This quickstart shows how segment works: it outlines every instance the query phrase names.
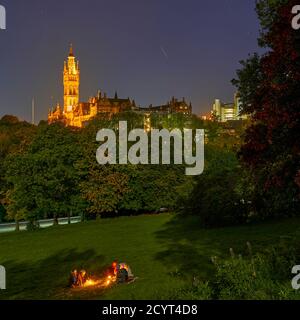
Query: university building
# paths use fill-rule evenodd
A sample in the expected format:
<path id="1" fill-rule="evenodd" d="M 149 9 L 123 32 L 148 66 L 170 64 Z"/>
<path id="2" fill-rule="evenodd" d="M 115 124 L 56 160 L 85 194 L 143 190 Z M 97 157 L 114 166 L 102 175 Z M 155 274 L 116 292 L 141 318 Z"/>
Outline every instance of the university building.
<path id="1" fill-rule="evenodd" d="M 67 61 L 64 62 L 63 80 L 64 90 L 64 104 L 62 108 L 59 104 L 53 109 L 48 112 L 48 122 L 51 123 L 59 121 L 68 126 L 82 127 L 97 115 L 104 114 L 111 116 L 114 114 L 127 111 L 142 113 L 145 115 L 145 122 L 147 122 L 147 127 L 149 130 L 149 116 L 153 113 L 167 114 L 180 113 L 187 115 L 192 115 L 192 105 L 187 103 L 184 98 L 180 100 L 173 98 L 167 104 L 159 106 L 153 106 L 151 105 L 147 108 L 142 108 L 136 105 L 135 100 L 128 98 L 123 99 L 119 98 L 117 92 L 113 98 L 109 98 L 106 93 L 99 91 L 96 96 L 92 97 L 86 102 L 80 102 L 80 70 L 79 63 L 74 56 L 72 44 Z"/>
<path id="2" fill-rule="evenodd" d="M 212 115 L 219 121 L 221 122 L 225 122 L 235 120 L 245 120 L 249 117 L 246 115 L 242 115 L 240 114 L 241 110 L 241 103 L 238 94 L 235 94 L 233 103 L 223 103 L 220 99 L 216 99 L 213 105 Z"/>

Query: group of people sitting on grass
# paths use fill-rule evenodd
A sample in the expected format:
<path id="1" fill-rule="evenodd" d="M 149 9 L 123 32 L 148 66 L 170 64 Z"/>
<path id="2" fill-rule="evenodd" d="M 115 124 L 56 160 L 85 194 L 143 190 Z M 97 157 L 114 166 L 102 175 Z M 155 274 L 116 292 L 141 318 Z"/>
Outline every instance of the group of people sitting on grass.
<path id="1" fill-rule="evenodd" d="M 133 274 L 130 267 L 127 263 L 120 263 L 116 261 L 115 260 L 107 270 L 106 275 L 106 276 L 110 276 L 110 277 L 115 279 L 117 283 L 126 283 L 134 281 L 136 279 Z M 77 269 L 76 269 L 71 272 L 69 283 L 70 287 L 75 288 L 84 286 L 88 279 L 87 271 L 83 270 L 82 270 L 78 272 Z"/>
<path id="2" fill-rule="evenodd" d="M 85 270 L 77 271 L 76 269 L 71 272 L 70 281 L 70 286 L 74 288 L 76 287 L 80 287 L 84 286 L 84 285 L 88 278 L 87 276 L 87 272 Z"/>

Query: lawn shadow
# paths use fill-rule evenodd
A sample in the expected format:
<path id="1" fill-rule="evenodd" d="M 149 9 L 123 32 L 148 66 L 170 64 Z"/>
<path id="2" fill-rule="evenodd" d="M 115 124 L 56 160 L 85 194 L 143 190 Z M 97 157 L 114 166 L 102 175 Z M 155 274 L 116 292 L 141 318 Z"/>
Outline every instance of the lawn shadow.
<path id="1" fill-rule="evenodd" d="M 173 216 L 156 235 L 164 249 L 157 254 L 156 258 L 166 264 L 173 272 L 176 267 L 179 274 L 196 276 L 203 280 L 207 280 L 212 276 L 215 269 L 213 264 L 211 258 L 215 256 L 222 258 L 226 258 L 230 257 L 230 248 L 233 248 L 234 252 L 245 256 L 249 255 L 249 250 L 246 243 L 250 242 L 254 253 L 261 252 L 276 243 L 294 243 L 296 237 L 299 232 L 299 220 L 295 218 L 292 222 L 288 220 L 283 220 L 238 226 L 209 229 L 202 228 L 198 216 L 186 215 L 181 214 Z"/>
<path id="2" fill-rule="evenodd" d="M 159 230 L 156 234 L 157 238 L 165 249 L 156 254 L 155 258 L 167 265 L 170 269 L 171 274 L 182 276 L 190 278 L 196 277 L 203 280 L 207 280 L 208 277 L 212 275 L 214 268 L 211 258 L 212 256 L 219 255 L 221 251 L 217 242 L 215 242 L 208 236 L 207 231 L 200 227 L 199 218 L 195 216 L 174 215 L 174 216 L 169 222 L 165 224 L 163 229 Z"/>
<path id="3" fill-rule="evenodd" d="M 76 249 L 69 249 L 60 251 L 53 255 L 45 259 L 30 263 L 30 261 L 26 262 L 4 261 L 3 264 L 6 268 L 7 278 L 7 290 L 0 292 L 0 299 L 22 299 L 26 300 L 35 299 L 41 300 L 48 299 L 83 299 L 87 296 L 90 298 L 94 296 L 97 297 L 103 293 L 98 290 L 91 290 L 82 293 L 72 291 L 68 286 L 68 282 L 71 270 L 76 269 L 85 269 L 93 275 L 100 275 L 106 268 L 104 255 L 96 255 L 95 251 L 91 249 L 80 252 Z"/>

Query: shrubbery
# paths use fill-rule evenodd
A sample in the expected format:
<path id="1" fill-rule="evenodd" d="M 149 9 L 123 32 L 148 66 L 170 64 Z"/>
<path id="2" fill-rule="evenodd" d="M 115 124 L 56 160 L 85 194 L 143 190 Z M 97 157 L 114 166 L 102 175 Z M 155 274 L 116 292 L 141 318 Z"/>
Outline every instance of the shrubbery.
<path id="1" fill-rule="evenodd" d="M 232 151 L 224 149 L 223 150 L 213 146 L 207 146 L 206 151 L 206 159 L 205 170 L 203 174 L 196 178 L 195 185 L 190 195 L 186 200 L 184 210 L 200 216 L 202 226 L 207 227 L 212 227 L 245 223 L 249 220 L 250 212 L 249 181 L 245 182 L 249 185 L 245 186 L 244 179 L 245 172 L 240 166 L 235 154 Z"/>
<path id="2" fill-rule="evenodd" d="M 247 167 L 253 178 L 256 194 L 259 201 L 254 203 L 258 214 L 262 219 L 269 218 L 298 215 L 300 211 L 299 184 L 297 184 L 297 178 L 300 168 L 300 154 L 299 150 L 300 128 L 299 116 L 300 108 L 299 80 L 300 76 L 300 60 L 299 33 L 291 28 L 291 23 L 293 16 L 291 10 L 293 6 L 300 2 L 296 0 L 258 0 L 256 7 L 261 26 L 261 32 L 258 44 L 266 51 L 261 55 L 255 54 L 242 61 L 242 68 L 237 71 L 237 78 L 233 82 L 239 92 L 242 113 L 251 115 L 251 123 L 244 134 L 244 142 L 240 151 L 240 159 Z"/>
<path id="3" fill-rule="evenodd" d="M 246 256 L 235 255 L 232 249 L 230 250 L 231 254 L 230 258 L 221 259 L 214 257 L 212 260 L 215 266 L 215 275 L 211 281 L 194 283 L 193 287 L 186 287 L 171 293 L 169 298 L 176 299 L 186 299 L 205 300 L 209 299 L 228 300 L 272 300 L 299 299 L 300 297 L 297 291 L 292 288 L 291 281 L 293 276 L 291 273 L 292 267 L 299 262 L 300 256 L 299 246 L 293 247 L 283 244 L 270 248 L 263 252 L 252 255 L 251 245 L 248 243 L 248 251 Z"/>
<path id="4" fill-rule="evenodd" d="M 115 129 L 120 120 L 127 120 L 129 129 L 143 127 L 143 116 L 129 113 L 121 113 L 112 118 L 97 117 L 82 129 L 67 127 L 60 123 L 49 125 L 43 121 L 38 127 L 34 127 L 34 134 L 26 139 L 26 148 L 17 150 L 7 150 L 0 165 L 0 192 L 0 201 L 5 204 L 7 220 L 13 220 L 17 222 L 23 220 L 34 221 L 45 218 L 53 218 L 56 222 L 59 216 L 78 215 L 84 213 L 85 217 L 94 218 L 98 216 L 110 216 L 157 212 L 162 208 L 175 209 L 179 198 L 186 195 L 186 190 L 190 190 L 191 179 L 184 174 L 184 166 L 172 165 L 126 165 L 99 165 L 96 160 L 96 151 L 100 144 L 96 140 L 96 135 L 99 129 L 104 128 Z M 0 148 L 6 149 L 6 140 L 17 140 L 11 127 L 19 126 L 16 118 L 7 123 L 6 119 L 0 121 L 0 127 L 5 126 L 9 133 L 8 138 L 0 135 Z M 177 116 L 174 121 L 182 125 L 184 119 Z M 28 125 L 31 130 L 33 126 Z"/>

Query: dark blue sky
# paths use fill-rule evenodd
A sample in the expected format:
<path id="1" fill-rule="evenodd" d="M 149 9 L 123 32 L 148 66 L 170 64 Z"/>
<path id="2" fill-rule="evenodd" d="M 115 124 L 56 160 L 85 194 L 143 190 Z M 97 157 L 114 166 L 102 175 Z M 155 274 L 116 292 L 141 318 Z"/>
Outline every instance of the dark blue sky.
<path id="1" fill-rule="evenodd" d="M 67 57 L 69 42 L 73 43 L 75 55 L 79 59 L 81 68 L 81 101 L 85 101 L 99 89 L 111 95 L 117 90 L 120 96 L 135 98 L 136 102 L 142 106 L 165 103 L 173 95 L 180 98 L 184 96 L 193 103 L 194 113 L 203 113 L 209 111 L 214 98 L 220 98 L 226 102 L 233 100 L 234 88 L 230 82 L 239 66 L 238 62 L 252 52 L 257 51 L 258 21 L 254 10 L 255 0 L 84 0 L 0 0 L 7 10 L 7 31 L 0 30 L 0 117 L 6 114 L 14 114 L 23 119 L 30 120 L 31 100 L 35 96 L 38 119 L 46 119 L 48 108 L 58 101 L 62 103 L 62 76 L 63 60 Z"/>

